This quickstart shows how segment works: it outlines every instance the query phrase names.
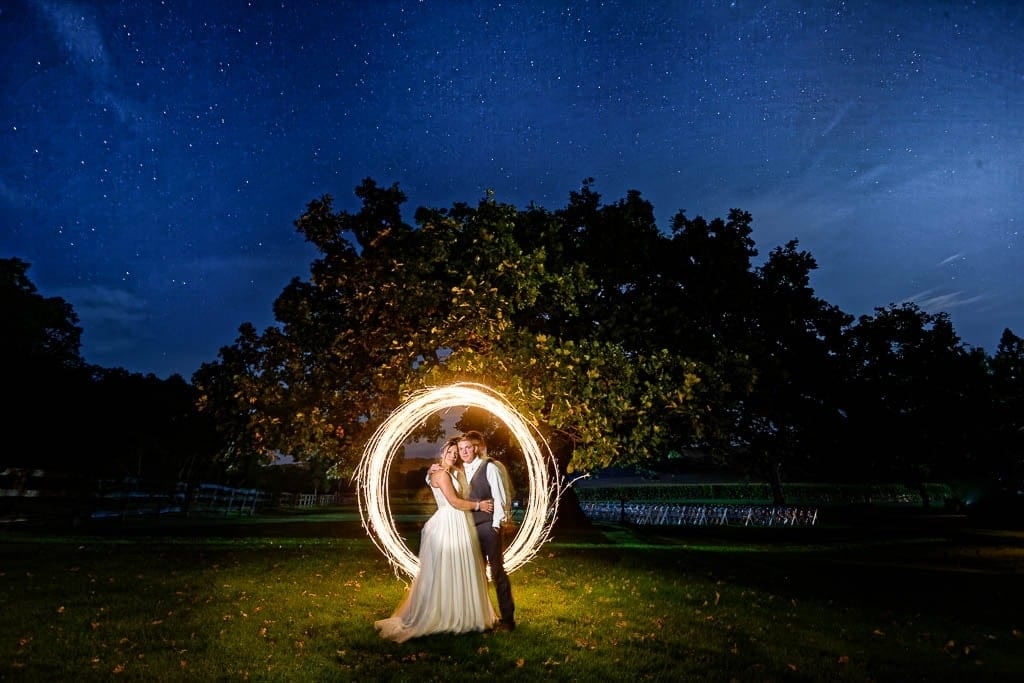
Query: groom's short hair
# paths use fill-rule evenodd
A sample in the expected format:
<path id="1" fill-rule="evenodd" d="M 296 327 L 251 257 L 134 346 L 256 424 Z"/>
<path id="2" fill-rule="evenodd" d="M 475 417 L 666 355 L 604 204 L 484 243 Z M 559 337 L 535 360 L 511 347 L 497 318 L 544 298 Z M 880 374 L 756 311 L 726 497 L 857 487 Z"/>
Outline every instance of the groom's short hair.
<path id="1" fill-rule="evenodd" d="M 485 454 L 486 452 L 486 442 L 481 432 L 475 430 L 471 430 L 466 432 L 460 437 L 460 441 L 469 441 L 480 447 Z"/>

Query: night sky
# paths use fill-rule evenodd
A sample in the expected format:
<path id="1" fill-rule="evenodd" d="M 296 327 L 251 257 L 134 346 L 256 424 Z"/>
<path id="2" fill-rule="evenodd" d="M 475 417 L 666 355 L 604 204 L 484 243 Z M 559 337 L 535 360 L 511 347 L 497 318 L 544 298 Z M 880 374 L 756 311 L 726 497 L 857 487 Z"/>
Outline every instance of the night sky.
<path id="1" fill-rule="evenodd" d="M 1024 334 L 1024 3 L 863 1 L 717 2 L 474 2 L 451 0 L 357 2 L 116 0 L 1 0 L 0 5 L 0 257 L 25 259 L 41 295 L 66 298 L 82 320 L 84 359 L 97 365 L 188 378 L 248 321 L 261 330 L 273 322 L 271 303 L 293 276 L 306 277 L 314 253 L 292 226 L 308 202 L 329 192 L 340 209 L 359 210 L 353 189 L 365 176 L 407 192 L 406 221 L 417 207 L 475 203 L 493 188 L 497 201 L 559 209 L 587 176 L 608 203 L 635 189 L 653 204 L 663 229 L 675 212 L 723 218 L 733 206 L 753 213 L 755 240 L 761 255 L 795 237 L 819 262 L 812 284 L 819 296 L 857 316 L 894 302 L 913 301 L 930 312 L 947 311 L 964 342 L 994 352 L 1003 328 Z"/>

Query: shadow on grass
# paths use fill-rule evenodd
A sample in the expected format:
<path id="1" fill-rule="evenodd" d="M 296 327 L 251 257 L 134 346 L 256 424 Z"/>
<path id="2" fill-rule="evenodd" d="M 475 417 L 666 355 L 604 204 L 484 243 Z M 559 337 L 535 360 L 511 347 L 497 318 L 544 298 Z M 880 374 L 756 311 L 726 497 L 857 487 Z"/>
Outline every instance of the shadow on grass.
<path id="1" fill-rule="evenodd" d="M 594 528 L 609 544 L 602 560 L 626 566 L 639 562 L 677 568 L 680 573 L 699 572 L 720 581 L 771 590 L 782 590 L 794 598 L 874 607 L 884 614 L 898 608 L 906 616 L 921 614 L 969 623 L 984 615 L 985 623 L 1001 625 L 1008 631 L 1020 627 L 1020 605 L 1024 603 L 1024 532 L 973 527 L 963 515 L 922 514 L 916 511 L 869 511 L 857 516 L 848 513 L 821 526 L 797 528 L 689 527 L 633 527 L 609 524 Z"/>

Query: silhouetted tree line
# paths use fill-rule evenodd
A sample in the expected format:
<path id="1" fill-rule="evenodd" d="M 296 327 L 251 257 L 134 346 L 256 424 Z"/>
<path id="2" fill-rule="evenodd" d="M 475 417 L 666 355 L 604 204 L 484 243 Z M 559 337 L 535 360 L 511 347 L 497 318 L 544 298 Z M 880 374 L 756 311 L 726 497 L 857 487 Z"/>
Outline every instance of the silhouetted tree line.
<path id="1" fill-rule="evenodd" d="M 402 221 L 403 192 L 367 179 L 354 192 L 363 204 L 358 212 L 335 211 L 330 195 L 311 202 L 294 226 L 319 252 L 306 279 L 295 278 L 273 303 L 277 324 L 259 333 L 250 323 L 187 383 L 177 376 L 164 380 L 86 366 L 80 358 L 78 318 L 64 301 L 38 295 L 19 259 L 1 261 L 7 326 L 1 355 L 18 405 L 11 417 L 6 462 L 173 480 L 209 467 L 251 478 L 274 452 L 290 453 L 309 465 L 314 476 L 347 478 L 370 434 L 415 389 L 461 380 L 484 382 L 501 392 L 540 429 L 565 476 L 613 466 L 679 467 L 678 453 L 696 451 L 752 480 L 767 481 L 784 503 L 784 480 L 924 482 L 984 478 L 1017 484 L 1024 473 L 1024 341 L 1006 328 L 994 355 L 961 342 L 947 313 L 928 313 L 912 303 L 892 304 L 856 318 L 817 297 L 809 283 L 817 261 L 794 240 L 773 249 L 758 263 L 750 214 L 736 209 L 713 221 L 677 212 L 667 231 L 657 227 L 652 206 L 635 190 L 613 203 L 604 203 L 588 178 L 559 210 L 501 204 L 489 193 L 474 206 L 459 202 L 447 209 L 419 208 L 413 226 Z M 502 424 L 468 413 L 461 424 L 486 430 L 498 452 L 516 450 Z M 428 420 L 415 436 L 430 439 L 440 435 L 440 420 Z"/>
<path id="2" fill-rule="evenodd" d="M 0 337 L 0 356 L 7 399 L 4 411 L 3 448 L 0 469 L 22 470 L 21 479 L 34 470 L 44 470 L 45 477 L 29 485 L 48 492 L 87 497 L 101 491 L 103 482 L 122 490 L 127 483 L 155 490 L 174 491 L 179 481 L 193 486 L 203 477 L 223 477 L 216 470 L 216 456 L 222 449 L 212 417 L 198 412 L 195 388 L 178 375 L 165 379 L 87 364 L 80 353 L 82 331 L 77 314 L 63 298 L 42 296 L 27 275 L 29 264 L 17 258 L 0 259 L 0 297 L 2 301 L 4 332 Z M 9 474 L 7 484 L 17 484 L 18 477 Z"/>

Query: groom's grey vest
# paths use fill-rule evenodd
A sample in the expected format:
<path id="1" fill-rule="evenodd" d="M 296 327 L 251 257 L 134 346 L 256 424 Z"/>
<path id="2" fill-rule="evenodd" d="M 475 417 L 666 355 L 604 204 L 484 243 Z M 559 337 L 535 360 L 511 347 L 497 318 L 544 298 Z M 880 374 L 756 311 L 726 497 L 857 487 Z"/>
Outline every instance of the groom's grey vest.
<path id="1" fill-rule="evenodd" d="M 485 457 L 480 457 L 481 463 L 469 484 L 469 493 L 466 497 L 475 500 L 493 499 L 490 485 L 487 479 L 486 470 L 490 462 L 489 458 Z M 489 524 L 493 521 L 493 513 L 489 513 L 482 511 L 472 511 L 474 525 Z"/>

